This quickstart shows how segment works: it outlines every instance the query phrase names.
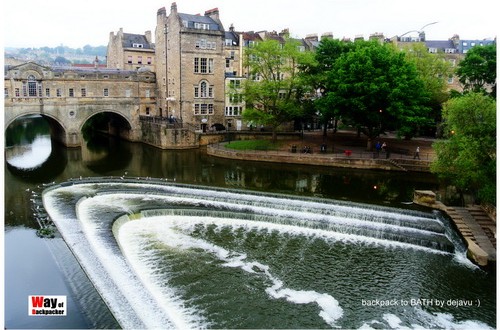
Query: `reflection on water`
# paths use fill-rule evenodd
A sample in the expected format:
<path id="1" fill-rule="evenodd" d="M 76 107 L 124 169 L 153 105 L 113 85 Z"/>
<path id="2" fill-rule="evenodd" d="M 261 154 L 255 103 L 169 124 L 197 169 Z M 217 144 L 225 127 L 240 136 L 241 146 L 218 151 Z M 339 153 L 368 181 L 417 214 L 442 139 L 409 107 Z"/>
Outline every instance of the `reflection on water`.
<path id="1" fill-rule="evenodd" d="M 11 165 L 19 169 L 33 169 L 42 165 L 49 157 L 52 151 L 52 146 L 49 127 L 46 121 L 40 116 L 26 116 L 10 125 L 6 130 L 5 141 L 6 141 L 5 154 L 6 161 Z"/>
<path id="2" fill-rule="evenodd" d="M 49 157 L 52 151 L 51 139 L 49 135 L 39 136 L 30 144 L 28 145 L 15 146 L 6 148 L 5 153 L 6 160 L 10 165 L 20 169 L 33 169 L 42 165 Z"/>

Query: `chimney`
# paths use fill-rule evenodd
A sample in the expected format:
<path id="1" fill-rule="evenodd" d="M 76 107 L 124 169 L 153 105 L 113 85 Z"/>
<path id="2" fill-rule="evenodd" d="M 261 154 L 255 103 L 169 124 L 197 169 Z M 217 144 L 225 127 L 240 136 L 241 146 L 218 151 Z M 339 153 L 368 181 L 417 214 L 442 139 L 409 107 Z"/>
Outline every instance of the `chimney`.
<path id="1" fill-rule="evenodd" d="M 177 13 L 177 6 L 176 2 L 173 2 L 171 5 L 171 13 Z"/>
<path id="2" fill-rule="evenodd" d="M 99 62 L 97 55 L 94 61 L 94 67 L 96 70 L 97 68 L 98 70 Z"/>
<path id="3" fill-rule="evenodd" d="M 218 8 L 215 8 L 205 11 L 205 16 L 207 16 L 211 18 L 216 21 L 219 21 L 219 10 Z"/>
<path id="4" fill-rule="evenodd" d="M 152 41 L 152 35 L 150 30 L 146 31 L 145 32 L 145 37 L 149 44 L 150 43 L 151 45 Z"/>
<path id="5" fill-rule="evenodd" d="M 166 16 L 166 11 L 165 7 L 160 7 L 162 8 L 158 9 L 157 14 L 157 16 Z"/>

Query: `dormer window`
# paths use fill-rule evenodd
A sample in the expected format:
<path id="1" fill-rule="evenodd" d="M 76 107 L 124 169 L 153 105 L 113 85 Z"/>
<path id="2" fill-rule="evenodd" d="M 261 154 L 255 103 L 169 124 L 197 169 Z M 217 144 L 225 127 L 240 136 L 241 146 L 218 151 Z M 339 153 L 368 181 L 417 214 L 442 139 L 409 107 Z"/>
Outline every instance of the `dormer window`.
<path id="1" fill-rule="evenodd" d="M 144 48 L 144 45 L 139 43 L 133 43 L 132 46 L 134 48 Z"/>
<path id="2" fill-rule="evenodd" d="M 194 24 L 194 28 L 197 29 L 210 30 L 210 25 L 205 23 L 203 23 L 195 22 Z"/>

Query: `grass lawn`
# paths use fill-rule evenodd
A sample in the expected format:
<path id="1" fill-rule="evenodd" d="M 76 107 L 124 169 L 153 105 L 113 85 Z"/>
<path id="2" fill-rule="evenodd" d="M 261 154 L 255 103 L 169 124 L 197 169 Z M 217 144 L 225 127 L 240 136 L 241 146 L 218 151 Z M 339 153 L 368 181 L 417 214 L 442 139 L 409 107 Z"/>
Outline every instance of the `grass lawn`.
<path id="1" fill-rule="evenodd" d="M 274 143 L 270 140 L 236 140 L 226 144 L 225 147 L 229 149 L 240 150 L 279 150 L 282 145 L 283 145 L 284 141 L 278 141 Z"/>

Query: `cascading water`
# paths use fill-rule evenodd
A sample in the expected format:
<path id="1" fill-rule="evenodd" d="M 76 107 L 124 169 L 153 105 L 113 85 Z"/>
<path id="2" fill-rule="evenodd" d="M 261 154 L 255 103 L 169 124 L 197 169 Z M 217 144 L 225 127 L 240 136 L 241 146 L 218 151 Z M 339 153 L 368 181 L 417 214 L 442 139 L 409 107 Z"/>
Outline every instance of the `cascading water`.
<path id="1" fill-rule="evenodd" d="M 137 180 L 114 178 L 98 179 L 88 180 L 75 180 L 46 189 L 43 194 L 44 207 L 120 324 L 126 328 L 265 328 L 378 327 L 399 323 L 426 327 L 461 323 L 448 314 L 444 318 L 436 314 L 433 308 L 423 309 L 419 306 L 404 306 L 403 302 L 426 295 L 426 281 L 432 281 L 425 268 L 428 263 L 450 263 L 457 248 L 447 237 L 444 223 L 434 214 L 326 200 L 172 184 L 163 181 Z M 376 300 L 398 302 L 387 308 L 373 308 L 364 302 Z M 467 321 L 483 327 L 488 327 L 480 322 Z"/>

